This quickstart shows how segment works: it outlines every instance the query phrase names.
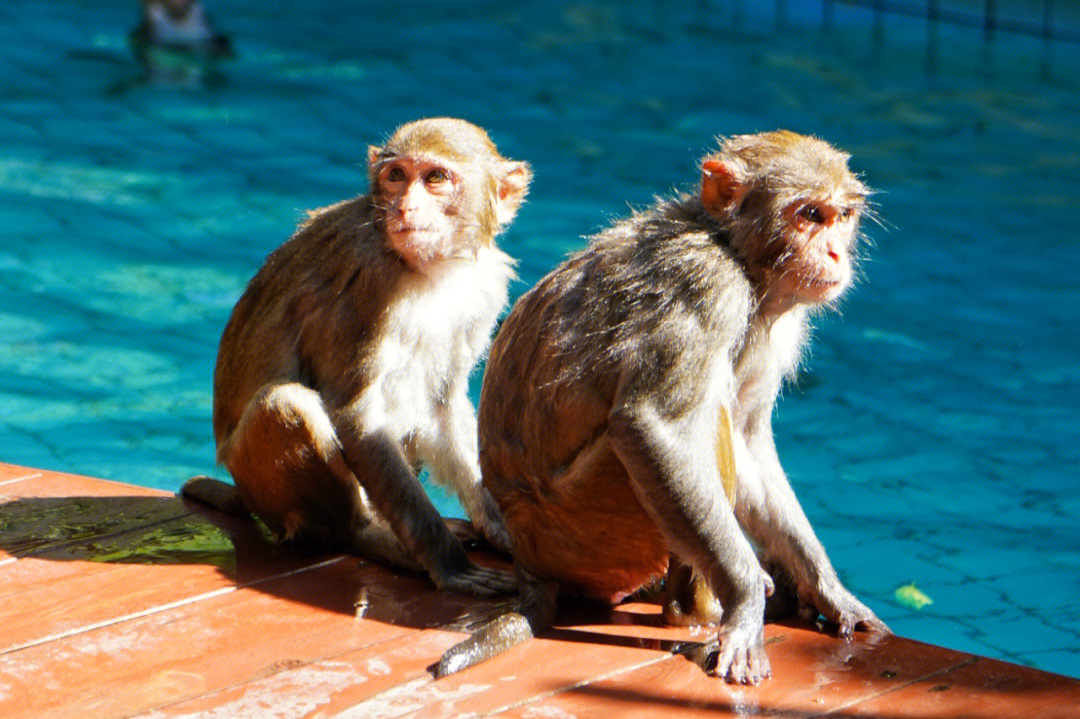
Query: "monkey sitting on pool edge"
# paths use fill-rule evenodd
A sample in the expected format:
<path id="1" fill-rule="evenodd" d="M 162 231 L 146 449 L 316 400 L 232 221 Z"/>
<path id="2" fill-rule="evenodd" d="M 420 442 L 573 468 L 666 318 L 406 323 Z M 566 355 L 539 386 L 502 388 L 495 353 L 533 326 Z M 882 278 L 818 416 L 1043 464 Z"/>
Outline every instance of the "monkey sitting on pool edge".
<path id="1" fill-rule="evenodd" d="M 521 596 L 515 606 L 448 651 L 433 669 L 437 677 L 468 667 L 551 627 L 558 592 L 580 594 L 615 603 L 667 576 L 664 618 L 675 624 L 719 624 L 718 643 L 705 669 L 736 683 L 757 684 L 772 673 L 762 642 L 765 604 L 775 585 L 764 564 L 796 592 L 804 614 L 821 615 L 848 639 L 856 628 L 888 633 L 887 627 L 842 585 L 780 466 L 772 434 L 771 416 L 780 384 L 794 373 L 807 337 L 809 314 L 834 303 L 851 284 L 860 216 L 867 213 L 868 188 L 848 169 L 848 157 L 820 139 L 781 131 L 723 139 L 718 152 L 703 159 L 700 192 L 661 201 L 600 233 L 518 300 L 495 338 L 486 367 L 478 415 L 482 480 L 500 507 L 512 540 Z"/>
<path id="2" fill-rule="evenodd" d="M 480 483 L 474 409 L 467 395 L 467 377 L 489 343 L 495 320 L 505 304 L 514 261 L 494 245 L 493 238 L 511 222 L 526 194 L 532 171 L 526 163 L 504 159 L 483 130 L 462 120 L 443 118 L 416 121 L 400 127 L 384 145 L 369 150 L 370 194 L 312 212 L 291 239 L 271 254 L 238 301 L 223 333 L 214 375 L 213 423 L 218 459 L 232 474 L 236 487 L 208 477 L 191 478 L 180 491 L 226 511 L 252 511 L 280 538 L 345 549 L 397 567 L 426 570 L 438 588 L 489 596 L 514 589 L 512 573 L 477 566 L 468 557 L 457 534 L 467 534 L 460 521 L 442 519 L 419 483 L 415 468 L 425 464 L 434 479 L 452 486 L 479 533 L 498 549 L 509 553 L 510 541 L 495 504 Z"/>

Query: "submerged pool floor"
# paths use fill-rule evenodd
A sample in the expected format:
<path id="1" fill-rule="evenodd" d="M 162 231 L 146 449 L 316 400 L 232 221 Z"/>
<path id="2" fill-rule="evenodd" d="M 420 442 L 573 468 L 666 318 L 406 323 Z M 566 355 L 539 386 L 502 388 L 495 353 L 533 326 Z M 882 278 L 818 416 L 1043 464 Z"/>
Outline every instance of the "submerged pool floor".
<path id="1" fill-rule="evenodd" d="M 609 219 L 694 180 L 696 161 L 720 135 L 785 127 L 821 136 L 848 151 L 874 195 L 883 226 L 868 226 L 861 281 L 836 315 L 821 318 L 799 383 L 787 391 L 775 417 L 779 449 L 794 486 L 845 582 L 901 635 L 1080 677 L 1080 274 L 1080 241 L 1074 224 L 1080 204 L 1080 87 L 1072 76 L 1080 51 L 1077 46 L 949 27 L 891 18 L 877 37 L 868 13 L 836 3 L 830 28 L 822 29 L 818 4 L 788 1 L 783 19 L 745 3 L 683 3 L 676 10 L 651 2 L 410 3 L 408 12 L 363 2 L 312 3 L 205 0 L 238 54 L 202 83 L 169 83 L 146 79 L 126 48 L 135 3 L 93 4 L 55 0 L 0 5 L 0 461 L 79 472 L 173 491 L 191 473 L 216 473 L 210 425 L 211 377 L 218 338 L 233 303 L 266 254 L 288 237 L 305 210 L 365 192 L 365 150 L 402 122 L 428 115 L 459 115 L 486 127 L 505 155 L 530 161 L 536 174 L 529 201 L 500 244 L 519 261 L 518 295 Z M 915 610 L 895 593 L 912 583 L 934 602 Z"/>

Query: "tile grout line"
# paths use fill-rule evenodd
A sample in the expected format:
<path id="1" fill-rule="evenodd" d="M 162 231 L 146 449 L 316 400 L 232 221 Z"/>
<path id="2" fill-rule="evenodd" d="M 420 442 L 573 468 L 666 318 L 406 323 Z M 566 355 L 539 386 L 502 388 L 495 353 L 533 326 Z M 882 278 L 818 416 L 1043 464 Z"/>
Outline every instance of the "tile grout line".
<path id="1" fill-rule="evenodd" d="M 958 663 L 912 679 L 904 683 L 888 689 L 835 706 L 824 713 L 811 715 L 806 719 L 814 719 L 833 716 L 840 712 L 857 706 L 865 702 L 874 700 L 908 688 L 925 681 L 975 664 L 981 659 L 977 656 L 972 656 L 968 659 Z"/>
<path id="2" fill-rule="evenodd" d="M 51 642 L 160 613 L 173 609 L 203 601 L 234 592 L 240 589 L 249 588 L 271 581 L 286 578 L 343 561 L 347 557 L 334 557 L 334 558 L 279 574 L 269 576 L 246 584 L 229 586 L 124 615 L 96 622 L 22 643 L 2 650 L 0 656 L 42 645 Z"/>
<path id="3" fill-rule="evenodd" d="M 9 484 L 13 484 L 27 480 L 39 478 L 45 476 L 40 472 L 36 472 L 27 475 L 10 478 L 4 480 L 0 480 L 0 487 L 3 487 Z"/>
<path id="4" fill-rule="evenodd" d="M 358 646 L 333 654 L 316 657 L 309 660 L 303 660 L 301 664 L 286 666 L 278 670 L 234 682 L 228 685 L 204 692 L 177 699 L 161 705 L 138 710 L 133 714 L 123 715 L 128 719 L 150 715 L 158 715 L 169 708 L 200 699 L 210 699 L 215 696 L 265 680 L 298 671 L 316 665 L 328 663 L 359 652 L 365 651 L 421 634 L 428 629 L 413 629 L 402 634 L 386 638 L 369 644 Z M 394 687 L 406 685 L 409 680 L 404 680 Z"/>
<path id="5" fill-rule="evenodd" d="M 574 690 L 630 672 L 673 659 L 682 655 L 675 653 L 666 653 L 661 656 L 634 664 L 625 665 L 569 685 L 534 695 L 481 713 L 468 715 L 480 719 L 497 715 L 539 701 Z"/>

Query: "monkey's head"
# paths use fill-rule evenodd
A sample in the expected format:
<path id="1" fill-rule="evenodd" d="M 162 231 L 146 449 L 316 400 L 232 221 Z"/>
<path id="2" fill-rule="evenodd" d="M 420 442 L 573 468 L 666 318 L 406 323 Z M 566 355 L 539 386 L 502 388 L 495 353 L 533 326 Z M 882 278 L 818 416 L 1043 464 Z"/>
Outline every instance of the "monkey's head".
<path id="1" fill-rule="evenodd" d="M 144 0 L 145 6 L 159 5 L 166 11 L 173 20 L 179 21 L 184 19 L 189 13 L 195 0 Z"/>
<path id="2" fill-rule="evenodd" d="M 852 284 L 854 248 L 858 238 L 858 228 L 870 191 L 848 168 L 848 156 L 819 139 L 781 130 L 753 135 L 736 136 L 721 140 L 720 151 L 703 159 L 701 197 L 705 210 L 729 231 L 731 245 L 744 264 L 764 304 L 782 310 L 797 303 L 824 304 L 834 301 Z"/>
<path id="3" fill-rule="evenodd" d="M 495 235 L 513 219 L 527 192 L 532 172 L 526 163 L 507 160 L 501 156 L 484 130 L 463 120 L 448 118 L 418 120 L 400 127 L 383 146 L 369 148 L 369 175 L 371 194 L 388 247 L 414 269 L 423 270 L 431 263 L 450 258 L 473 259 L 481 247 L 491 244 Z"/>

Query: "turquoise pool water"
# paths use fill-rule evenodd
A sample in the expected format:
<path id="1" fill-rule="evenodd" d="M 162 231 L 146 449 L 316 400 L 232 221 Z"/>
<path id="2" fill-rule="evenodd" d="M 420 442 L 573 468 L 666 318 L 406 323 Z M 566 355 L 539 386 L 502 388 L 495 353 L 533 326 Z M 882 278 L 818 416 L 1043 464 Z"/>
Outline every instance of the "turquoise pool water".
<path id="1" fill-rule="evenodd" d="M 407 3 L 388 8 L 365 2 L 206 0 L 239 55 L 201 86 L 144 82 L 125 45 L 136 3 L 26 0 L 0 8 L 0 461 L 74 471 L 175 490 L 190 473 L 215 473 L 210 425 L 212 370 L 218 337 L 233 303 L 266 254 L 289 235 L 304 211 L 365 191 L 365 147 L 408 119 L 437 114 L 461 115 L 488 128 L 504 154 L 532 162 L 536 176 L 529 202 L 501 244 L 521 262 L 517 295 L 612 217 L 694 179 L 694 164 L 718 135 L 786 127 L 822 136 L 848 150 L 872 187 L 886 228 L 867 227 L 873 247 L 841 315 L 821 319 L 801 382 L 787 391 L 775 419 L 781 455 L 806 509 L 846 582 L 900 634 L 1080 677 L 1080 234 L 1080 81 L 1074 80 L 1079 46 L 998 33 L 987 44 L 982 31 L 888 17 L 876 33 L 871 13 L 836 3 L 828 30 L 814 2 L 765 3 L 545 2 Z M 919 611 L 900 605 L 893 591 L 912 581 L 934 601 Z M 1059 8 L 1057 22 L 1080 26 Z"/>

